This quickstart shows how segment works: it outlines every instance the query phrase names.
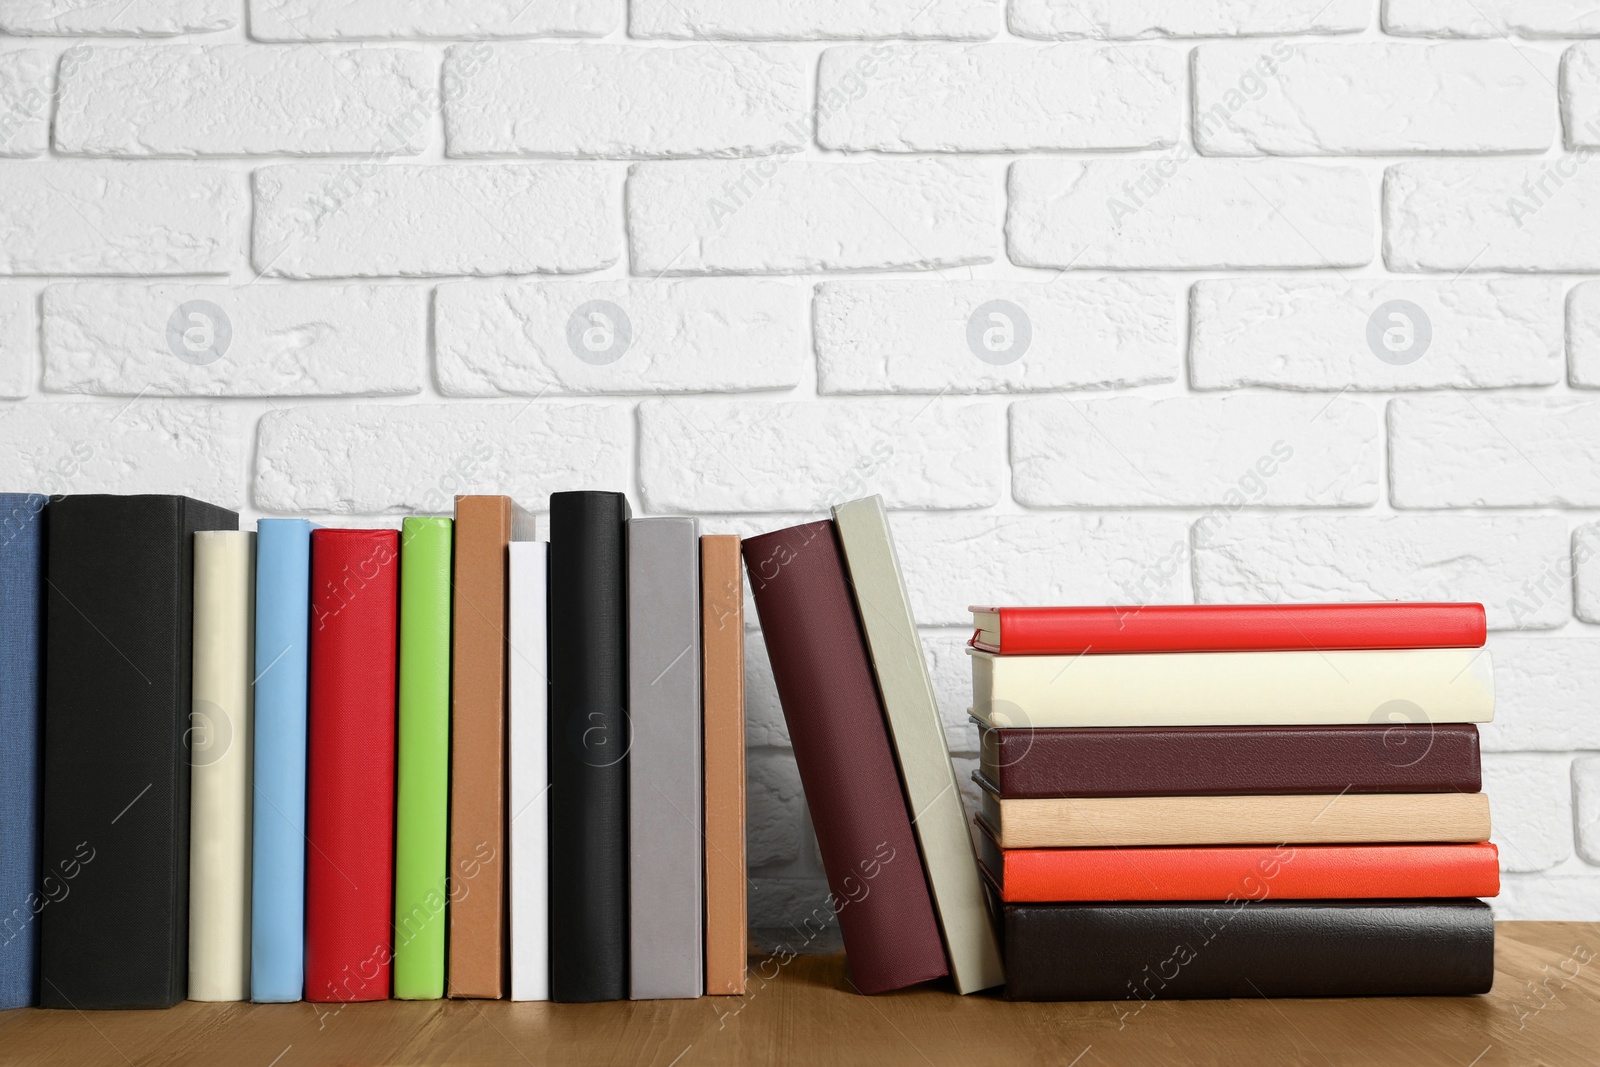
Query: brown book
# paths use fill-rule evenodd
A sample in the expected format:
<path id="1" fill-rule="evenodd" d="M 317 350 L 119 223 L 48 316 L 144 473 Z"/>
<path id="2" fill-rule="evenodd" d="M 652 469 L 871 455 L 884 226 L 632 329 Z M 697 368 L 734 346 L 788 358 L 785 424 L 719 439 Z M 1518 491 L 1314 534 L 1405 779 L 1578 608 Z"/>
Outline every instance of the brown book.
<path id="1" fill-rule="evenodd" d="M 746 992 L 747 959 L 744 676 L 743 655 L 743 591 L 739 536 L 707 535 L 700 538 L 701 559 L 704 782 L 705 896 L 705 986 L 707 994 L 742 995 Z"/>
<path id="2" fill-rule="evenodd" d="M 507 658 L 507 544 L 533 538 L 533 517 L 504 496 L 460 496 L 456 497 L 451 697 L 451 776 L 448 992 L 451 997 L 502 998 L 507 987 L 506 798 L 505 765 Z"/>

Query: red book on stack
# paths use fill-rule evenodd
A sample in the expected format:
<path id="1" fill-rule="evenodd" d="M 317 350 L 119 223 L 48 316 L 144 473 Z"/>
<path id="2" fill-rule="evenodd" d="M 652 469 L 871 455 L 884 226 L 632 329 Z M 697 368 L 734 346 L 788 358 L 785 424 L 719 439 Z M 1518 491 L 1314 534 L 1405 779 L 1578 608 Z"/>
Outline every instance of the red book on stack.
<path id="1" fill-rule="evenodd" d="M 305 995 L 310 1002 L 372 1001 L 389 998 L 391 960 L 398 611 L 398 531 L 389 530 L 317 529 L 311 533 L 312 604 L 308 720 Z"/>

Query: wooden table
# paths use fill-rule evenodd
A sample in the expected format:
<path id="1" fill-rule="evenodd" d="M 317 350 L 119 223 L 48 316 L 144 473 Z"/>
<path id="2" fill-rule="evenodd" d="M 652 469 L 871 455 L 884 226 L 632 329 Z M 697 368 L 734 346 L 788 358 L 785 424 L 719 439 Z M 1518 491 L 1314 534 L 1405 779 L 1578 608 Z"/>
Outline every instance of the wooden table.
<path id="1" fill-rule="evenodd" d="M 1098 1065 L 1111 1064 L 1394 1064 L 1448 1067 L 1600 1063 L 1600 923 L 1503 923 L 1498 926 L 1496 982 L 1487 997 L 1153 1002 L 1127 1019 L 1128 1003 L 1011 1004 L 986 993 L 962 999 L 941 986 L 871 998 L 849 992 L 842 955 L 752 960 L 752 990 L 746 997 L 592 1005 L 513 1004 L 501 1001 L 382 1002 L 344 1006 L 186 1003 L 168 1011 L 83 1013 L 31 1009 L 0 1013 L 0 1064 L 195 1064 L 249 1067 L 384 1063 L 741 1065 L 748 1064 L 1026 1064 Z"/>

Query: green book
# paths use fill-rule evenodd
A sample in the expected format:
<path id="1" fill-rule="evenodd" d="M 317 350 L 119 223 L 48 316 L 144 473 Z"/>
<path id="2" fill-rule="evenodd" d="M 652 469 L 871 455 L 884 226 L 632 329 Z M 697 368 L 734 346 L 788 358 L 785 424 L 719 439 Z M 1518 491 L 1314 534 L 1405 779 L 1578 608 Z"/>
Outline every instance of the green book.
<path id="1" fill-rule="evenodd" d="M 393 994 L 396 999 L 438 999 L 444 996 L 448 845 L 451 631 L 453 522 L 450 518 L 414 517 L 405 519 L 401 531 L 397 780 Z"/>

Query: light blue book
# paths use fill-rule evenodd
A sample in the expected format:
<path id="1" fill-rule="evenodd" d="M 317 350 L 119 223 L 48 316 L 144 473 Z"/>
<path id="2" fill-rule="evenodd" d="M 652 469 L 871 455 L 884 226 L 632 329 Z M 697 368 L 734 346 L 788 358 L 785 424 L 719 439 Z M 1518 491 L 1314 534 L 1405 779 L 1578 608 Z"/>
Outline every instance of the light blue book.
<path id="1" fill-rule="evenodd" d="M 254 711 L 255 721 L 252 892 L 251 1000 L 258 1002 L 285 1002 L 302 1000 L 304 977 L 304 928 L 307 699 L 310 602 L 310 522 L 298 519 L 261 519 L 257 527 L 257 550 Z"/>

